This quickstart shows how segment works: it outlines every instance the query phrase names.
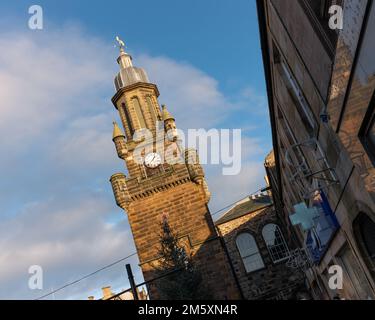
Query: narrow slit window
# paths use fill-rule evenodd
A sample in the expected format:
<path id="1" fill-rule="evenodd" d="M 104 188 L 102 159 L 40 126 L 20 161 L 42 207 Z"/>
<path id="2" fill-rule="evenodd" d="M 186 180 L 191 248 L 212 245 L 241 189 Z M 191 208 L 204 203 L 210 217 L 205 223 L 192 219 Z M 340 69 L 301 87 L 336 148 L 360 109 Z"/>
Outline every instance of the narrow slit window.
<path id="1" fill-rule="evenodd" d="M 146 128 L 145 120 L 143 114 L 140 103 L 139 104 L 139 100 L 137 97 L 133 97 L 135 98 L 132 98 L 132 102 L 138 121 L 141 129 L 142 128 Z"/>

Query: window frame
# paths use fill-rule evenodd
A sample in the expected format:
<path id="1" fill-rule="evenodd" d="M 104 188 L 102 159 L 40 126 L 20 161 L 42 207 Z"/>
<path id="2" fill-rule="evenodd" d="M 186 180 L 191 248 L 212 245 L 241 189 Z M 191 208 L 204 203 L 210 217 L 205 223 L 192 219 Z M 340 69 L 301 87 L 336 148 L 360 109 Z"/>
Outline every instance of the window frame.
<path id="1" fill-rule="evenodd" d="M 131 104 L 135 113 L 138 124 L 140 129 L 142 129 L 147 128 L 147 124 L 146 121 L 142 108 L 142 106 L 138 97 L 139 96 L 133 96 L 131 99 Z"/>
<path id="2" fill-rule="evenodd" d="M 265 243 L 273 264 L 277 264 L 289 259 L 290 255 L 290 251 L 281 229 L 279 225 L 275 223 L 271 222 L 266 224 L 265 224 L 262 229 L 262 237 Z M 275 259 L 274 255 L 270 249 L 270 246 L 267 240 L 264 235 L 265 228 L 268 226 L 276 226 L 276 230 L 279 232 L 280 236 L 281 236 L 283 249 L 287 249 L 285 251 L 287 254 L 288 255 L 280 259 Z M 279 246 L 281 245 L 276 245 Z"/>
<path id="3" fill-rule="evenodd" d="M 339 32 L 332 30 L 328 27 L 330 16 L 328 12 L 330 6 L 334 5 L 338 5 L 342 6 L 342 0 L 320 0 L 319 10 L 317 11 L 312 7 L 308 0 L 300 0 L 299 2 L 302 8 L 310 21 L 313 28 L 318 37 L 322 43 L 327 53 L 333 61 L 335 54 L 339 36 Z"/>
<path id="4" fill-rule="evenodd" d="M 157 113 L 156 109 L 154 105 L 153 99 L 151 95 L 146 95 L 145 99 L 146 101 L 146 103 L 149 109 L 150 114 L 152 119 L 156 126 L 157 121 L 160 121 L 159 116 Z"/>
<path id="5" fill-rule="evenodd" d="M 375 89 L 372 97 L 367 111 L 362 123 L 361 127 L 359 131 L 358 136 L 365 150 L 367 155 L 370 159 L 374 166 L 375 164 L 375 142 L 371 141 L 370 137 L 369 139 L 369 134 L 372 128 L 375 127 Z"/>
<path id="6" fill-rule="evenodd" d="M 132 119 L 131 119 L 129 111 L 127 105 L 123 102 L 121 105 L 122 110 L 124 114 L 125 121 L 129 130 L 130 134 L 130 138 L 129 136 L 128 140 L 131 140 L 134 134 L 134 127 L 132 123 Z"/>
<path id="7" fill-rule="evenodd" d="M 262 270 L 266 268 L 263 257 L 260 252 L 258 244 L 254 236 L 249 232 L 245 231 L 240 233 L 236 235 L 235 240 L 235 242 L 236 248 L 240 256 L 241 260 L 242 263 L 246 273 L 248 274 Z M 255 246 L 256 250 L 256 252 L 250 254 L 245 256 L 242 255 L 240 246 L 238 245 L 238 241 L 239 237 L 243 236 L 245 235 L 249 236 L 252 240 Z M 254 256 L 258 256 L 262 265 L 256 269 L 248 270 L 245 260 L 246 259 Z"/>

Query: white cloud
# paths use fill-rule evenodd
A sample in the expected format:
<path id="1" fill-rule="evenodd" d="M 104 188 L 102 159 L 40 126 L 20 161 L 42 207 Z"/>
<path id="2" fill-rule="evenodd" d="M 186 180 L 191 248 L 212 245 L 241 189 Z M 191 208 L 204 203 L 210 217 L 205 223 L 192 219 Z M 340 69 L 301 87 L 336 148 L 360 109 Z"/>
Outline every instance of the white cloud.
<path id="1" fill-rule="evenodd" d="M 59 164 L 70 168 L 79 167 L 84 167 L 87 169 L 115 166 L 116 162 L 119 163 L 112 140 L 111 124 L 114 117 L 114 112 L 110 113 L 103 113 L 91 116 L 80 117 L 68 124 L 65 130 L 56 141 L 56 149 L 53 149 L 51 155 Z"/>
<path id="2" fill-rule="evenodd" d="M 217 173 L 221 172 L 210 172 L 208 179 L 209 189 L 212 194 L 210 207 L 212 214 L 230 204 L 242 199 L 261 188 L 265 186 L 265 182 L 264 177 L 265 173 L 263 165 L 261 162 L 247 162 L 242 164 L 242 168 L 240 174 L 233 176 L 224 176 Z M 225 210 L 214 216 L 216 221 Z"/>
<path id="3" fill-rule="evenodd" d="M 178 62 L 166 57 L 153 57 L 146 55 L 142 55 L 138 58 L 134 60 L 147 71 L 151 81 L 155 82 L 158 86 L 161 93 L 159 100 L 167 105 L 171 113 L 175 115 L 177 124 L 181 129 L 196 128 L 206 128 L 217 127 L 227 116 L 233 109 L 236 106 L 226 98 L 219 90 L 217 81 L 213 78 L 188 63 Z"/>
<path id="4" fill-rule="evenodd" d="M 239 173 L 235 175 L 222 175 L 222 166 L 212 166 L 206 165 L 205 168 L 206 176 L 210 190 L 212 194 L 210 205 L 212 213 L 248 195 L 265 186 L 265 179 L 264 181 L 265 172 L 263 164 L 264 162 L 264 155 L 269 151 L 266 145 L 262 145 L 261 139 L 246 137 L 246 136 L 242 138 L 241 162 L 241 169 Z M 232 149 L 231 145 L 229 148 Z"/>
<path id="5" fill-rule="evenodd" d="M 30 298 L 40 295 L 27 289 L 27 270 L 30 264 L 40 264 L 45 268 L 47 286 L 45 291 L 75 279 L 134 251 L 134 247 L 125 216 L 120 218 L 121 210 L 116 207 L 108 180 L 110 174 L 119 170 L 124 164 L 117 158 L 111 139 L 112 119 L 118 117 L 109 99 L 114 92 L 112 81 L 117 68 L 115 62 L 116 52 L 111 45 L 89 36 L 77 29 L 68 28 L 40 33 L 32 36 L 19 33 L 0 33 L 0 100 L 2 104 L 0 111 L 0 143 L 4 156 L 0 160 L 1 179 L 0 209 L 2 220 L 0 227 L 0 298 Z M 228 119 L 235 110 L 247 112 L 246 103 L 231 100 L 221 92 L 217 81 L 190 64 L 177 62 L 169 58 L 142 55 L 134 59 L 136 65 L 144 67 L 161 91 L 160 101 L 170 106 L 180 128 L 208 128 L 228 125 Z M 206 166 L 208 182 L 213 195 L 210 207 L 217 208 L 223 206 L 249 192 L 256 186 L 262 185 L 262 162 L 255 162 L 252 157 L 259 157 L 264 150 L 263 143 L 260 139 L 245 137 L 243 150 L 243 167 L 240 175 L 225 177 L 221 176 L 221 168 Z M 56 295 L 60 298 L 84 298 L 101 286 L 113 284 L 119 288 L 124 287 L 124 263 Z M 131 260 L 135 269 L 137 260 Z M 248 127 L 254 129 L 253 124 L 249 123 Z M 139 277 L 139 268 L 135 272 Z"/>
<path id="6" fill-rule="evenodd" d="M 79 194 L 78 198 L 72 194 L 67 204 L 65 199 L 56 198 L 25 206 L 21 213 L 15 217 L 7 220 L 0 225 L 1 241 L 0 263 L 2 267 L 0 271 L 1 298 L 15 298 L 21 293 L 10 289 L 14 286 L 23 287 L 22 297 L 36 298 L 42 294 L 41 292 L 28 290 L 27 284 L 28 278 L 28 268 L 32 265 L 39 265 L 43 268 L 45 289 L 44 293 L 49 291 L 52 286 L 60 286 L 62 282 L 74 280 L 71 276 L 78 277 L 133 252 L 132 238 L 129 230 L 124 223 L 117 224 L 109 224 L 107 220 L 114 208 L 111 199 L 102 193 Z M 69 289 L 64 293 L 65 297 L 69 295 Z M 102 283 L 103 287 L 108 283 Z"/>
<path id="7" fill-rule="evenodd" d="M 111 82 L 105 83 L 105 79 L 110 81 L 110 73 L 109 64 L 103 59 L 104 55 L 109 56 L 110 51 L 102 44 L 90 39 L 83 39 L 83 35 L 77 30 L 68 29 L 63 31 L 47 32 L 36 38 L 22 34 L 0 34 L 0 62 L 1 66 L 0 75 L 0 80 L 2 84 L 0 88 L 0 100 L 2 104 L 0 111 L 0 134 L 2 138 L 1 145 L 12 145 L 22 142 L 25 149 L 28 142 L 41 136 L 54 132 L 55 126 L 76 113 L 85 111 L 90 113 L 90 107 L 97 110 L 94 102 L 102 107 L 102 102 L 97 93 L 106 86 L 110 86 Z"/>

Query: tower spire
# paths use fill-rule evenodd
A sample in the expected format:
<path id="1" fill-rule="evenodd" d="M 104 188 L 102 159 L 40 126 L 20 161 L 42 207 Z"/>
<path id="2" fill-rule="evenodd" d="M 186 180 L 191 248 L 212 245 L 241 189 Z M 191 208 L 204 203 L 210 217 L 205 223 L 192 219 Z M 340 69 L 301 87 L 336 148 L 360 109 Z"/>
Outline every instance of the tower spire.
<path id="1" fill-rule="evenodd" d="M 132 59 L 131 55 L 125 51 L 125 42 L 116 35 L 116 41 L 117 41 L 120 53 L 117 61 L 120 66 L 120 71 L 116 76 L 114 81 L 115 85 L 116 91 L 118 91 L 122 88 L 139 82 L 144 83 L 150 83 L 146 73 L 142 68 L 138 68 L 133 66 Z"/>
<path id="2" fill-rule="evenodd" d="M 120 50 L 120 54 L 117 60 L 118 64 L 119 62 L 120 68 L 121 70 L 133 66 L 132 63 L 132 58 L 129 54 L 125 52 L 125 44 L 123 40 L 121 40 L 117 35 L 116 37 L 116 41 L 118 42 Z"/>
<path id="3" fill-rule="evenodd" d="M 114 120 L 113 124 L 114 128 L 113 129 L 113 137 L 112 141 L 114 142 L 118 156 L 122 159 L 125 159 L 126 155 L 127 157 L 128 152 L 125 139 L 125 136 L 121 130 L 116 122 Z"/>
<path id="4" fill-rule="evenodd" d="M 125 137 L 125 136 L 119 127 L 116 121 L 113 121 L 113 127 L 114 125 L 113 132 L 113 140 L 118 137 Z"/>
<path id="5" fill-rule="evenodd" d="M 172 120 L 174 121 L 175 120 L 173 116 L 171 115 L 167 109 L 166 105 L 162 105 L 162 115 L 163 121 Z"/>

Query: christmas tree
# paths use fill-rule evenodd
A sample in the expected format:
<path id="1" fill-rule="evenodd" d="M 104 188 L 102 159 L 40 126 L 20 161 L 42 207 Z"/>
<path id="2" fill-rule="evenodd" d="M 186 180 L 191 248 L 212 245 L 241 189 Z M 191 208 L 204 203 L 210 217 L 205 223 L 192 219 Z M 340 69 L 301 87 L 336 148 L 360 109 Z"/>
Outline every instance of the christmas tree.
<path id="1" fill-rule="evenodd" d="M 173 232 L 169 224 L 167 215 L 163 215 L 161 226 L 159 254 L 160 256 L 159 265 L 154 267 L 159 275 L 165 275 L 155 283 L 157 287 L 161 299 L 166 300 L 193 300 L 210 299 L 211 295 L 205 286 L 202 277 L 193 260 L 191 255 L 187 254 L 185 249 L 179 243 L 179 239 L 177 234 Z"/>

